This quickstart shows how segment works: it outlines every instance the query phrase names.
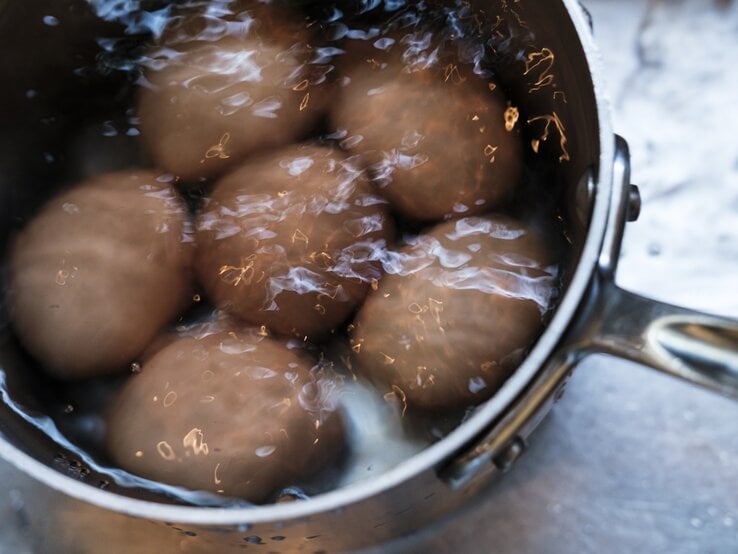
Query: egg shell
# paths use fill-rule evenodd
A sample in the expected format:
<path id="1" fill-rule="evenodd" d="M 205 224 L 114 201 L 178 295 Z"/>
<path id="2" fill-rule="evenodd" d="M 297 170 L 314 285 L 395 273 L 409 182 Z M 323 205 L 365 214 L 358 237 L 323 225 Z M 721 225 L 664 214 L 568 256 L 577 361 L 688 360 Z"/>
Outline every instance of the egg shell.
<path id="1" fill-rule="evenodd" d="M 12 322 L 20 340 L 49 373 L 61 378 L 80 378 L 109 373 L 123 368 L 142 351 L 161 328 L 187 306 L 191 299 L 193 245 L 192 226 L 185 206 L 171 185 L 154 172 L 141 170 L 110 173 L 92 178 L 52 199 L 15 239 L 10 258 L 10 301 Z"/>
<path id="2" fill-rule="evenodd" d="M 556 267 L 550 264 L 550 253 L 544 241 L 526 226 L 506 216 L 497 215 L 483 218 L 475 217 L 443 223 L 419 236 L 389 257 L 385 265 L 388 273 L 364 303 L 352 328 L 351 343 L 362 373 L 378 384 L 383 392 L 393 392 L 409 405 L 429 410 L 462 408 L 475 405 L 489 398 L 518 365 L 541 331 L 544 314 L 554 298 L 556 289 Z"/>
<path id="3" fill-rule="evenodd" d="M 516 108 L 505 99 L 500 84 L 475 74 L 470 66 L 452 62 L 452 56 L 424 49 L 423 32 L 373 39 L 370 44 L 356 43 L 344 59 L 337 62 L 341 71 L 338 101 L 331 111 L 332 126 L 346 136 L 343 142 L 352 152 L 366 157 L 381 192 L 400 215 L 411 220 L 429 222 L 484 213 L 502 207 L 512 198 L 522 176 L 523 152 Z M 393 41 L 385 48 L 376 48 L 383 41 Z"/>
<path id="4" fill-rule="evenodd" d="M 164 483 L 260 502 L 279 489 L 309 477 L 335 460 L 343 448 L 343 427 L 333 399 L 335 383 L 312 373 L 313 360 L 281 342 L 264 336 L 257 330 L 242 329 L 177 340 L 163 349 L 144 365 L 141 372 L 130 379 L 111 408 L 108 418 L 108 449 L 117 465 L 137 475 Z"/>
<path id="5" fill-rule="evenodd" d="M 381 276 L 381 260 L 393 232 L 393 224 L 386 211 L 386 202 L 373 191 L 360 167 L 338 150 L 302 144 L 279 150 L 244 165 L 218 182 L 197 220 L 196 273 L 207 294 L 222 309 L 254 325 L 264 325 L 277 334 L 319 339 L 332 331 L 348 318 L 370 288 Z"/>
<path id="6" fill-rule="evenodd" d="M 185 10 L 172 21 L 160 40 L 141 61 L 145 69 L 138 105 L 142 138 L 157 166 L 175 174 L 187 182 L 218 177 L 256 152 L 296 141 L 314 129 L 331 98 L 330 65 L 317 60 L 311 35 L 297 16 L 282 6 L 253 2 L 215 3 L 217 8 Z"/>

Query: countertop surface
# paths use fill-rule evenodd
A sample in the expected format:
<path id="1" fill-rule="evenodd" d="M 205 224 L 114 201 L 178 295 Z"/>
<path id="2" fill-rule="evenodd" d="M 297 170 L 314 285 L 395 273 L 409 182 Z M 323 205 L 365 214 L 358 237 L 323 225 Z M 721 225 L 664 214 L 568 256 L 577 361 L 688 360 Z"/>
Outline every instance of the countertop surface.
<path id="1" fill-rule="evenodd" d="M 381 552 L 528 553 L 591 552 L 707 553 L 738 552 L 738 404 L 681 383 L 634 364 L 605 357 L 593 357 L 580 365 L 560 402 L 535 435 L 526 456 L 488 494 L 456 516 L 404 540 L 366 552 L 373 554 Z M 731 0 L 586 0 L 604 60 L 616 131 L 628 139 L 632 154 L 632 180 L 639 185 L 644 200 L 641 218 L 627 228 L 617 283 L 627 289 L 669 302 L 738 318 L 738 62 L 738 3 Z M 0 462 L 0 553 L 220 552 L 164 528 L 107 513 L 49 491 L 4 462 Z"/>

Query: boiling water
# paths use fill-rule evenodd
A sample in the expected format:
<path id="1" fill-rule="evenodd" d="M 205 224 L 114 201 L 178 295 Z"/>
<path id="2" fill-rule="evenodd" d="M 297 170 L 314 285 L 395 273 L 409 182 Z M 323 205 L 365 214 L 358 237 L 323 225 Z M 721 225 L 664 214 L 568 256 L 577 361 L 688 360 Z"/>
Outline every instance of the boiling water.
<path id="1" fill-rule="evenodd" d="M 82 465 L 78 466 L 83 475 L 91 470 L 108 477 L 119 487 L 131 489 L 143 489 L 162 494 L 189 504 L 208 506 L 222 506 L 226 505 L 243 506 L 249 504 L 235 499 L 225 499 L 214 494 L 204 492 L 192 491 L 177 487 L 151 481 L 131 474 L 118 468 L 108 467 L 97 462 L 93 456 L 70 441 L 59 429 L 53 419 L 45 415 L 35 414 L 15 401 L 8 392 L 6 373 L 0 369 L 0 396 L 5 404 L 10 409 L 23 420 L 46 435 L 60 448 L 79 459 Z M 102 482 L 103 488 L 107 485 Z"/>
<path id="2" fill-rule="evenodd" d="M 173 8 L 164 2 L 88 0 L 100 19 L 125 26 L 125 35 L 98 38 L 97 73 L 123 85 L 117 103 L 107 107 L 107 113 L 87 114 L 83 124 L 75 127 L 72 141 L 61 157 L 65 159 L 62 182 L 75 182 L 104 171 L 148 163 L 139 143 L 139 119 L 131 104 L 135 83 L 142 83 L 141 67 L 152 67 L 161 61 L 144 55 L 143 43 L 150 38 L 159 38 L 172 16 Z M 380 474 L 442 438 L 473 411 L 472 407 L 437 416 L 420 413 L 407 414 L 396 396 L 387 398 L 357 375 L 340 350 L 328 344 L 321 350 L 342 384 L 342 409 L 349 435 L 347 453 L 339 465 L 310 481 L 285 489 L 276 497 L 302 498 Z M 458 66 L 469 67 L 478 78 L 492 78 L 496 60 L 485 45 L 473 39 L 478 22 L 463 3 L 437 9 L 433 3 L 386 3 L 386 14 L 365 4 L 366 14 L 354 18 L 346 17 L 336 6 L 313 8 L 307 26 L 322 26 L 328 44 L 316 50 L 317 65 L 326 65 L 338 60 L 343 52 L 336 41 L 345 38 L 366 42 L 381 50 L 395 39 L 383 38 L 389 31 L 411 33 L 404 63 L 419 66 L 436 63 L 436 56 L 451 43 L 457 60 L 447 66 L 446 79 L 462 79 Z M 58 392 L 39 396 L 51 396 L 49 413 L 60 414 L 53 418 L 23 407 L 8 394 L 6 374 L 0 371 L 0 393 L 6 406 L 21 419 L 49 437 L 58 447 L 80 461 L 83 466 L 107 478 L 119 488 L 162 495 L 176 502 L 209 506 L 245 506 L 245 502 L 157 483 L 131 474 L 107 464 L 104 449 L 104 400 L 111 397 L 121 384 L 121 379 L 96 379 L 84 384 L 59 386 Z M 518 194 L 519 201 L 508 210 L 552 238 L 554 251 L 564 247 L 562 218 L 558 211 L 558 190 L 551 186 L 551 171 L 547 165 L 527 151 L 524 184 Z M 536 300 L 546 318 L 556 298 L 550 295 L 538 298 L 541 288 L 525 282 L 517 295 Z M 352 138 L 323 124 L 322 141 L 350 147 Z M 200 204 L 209 182 L 203 181 L 184 192 L 194 212 Z M 211 2 L 210 22 L 219 23 L 215 27 L 205 26 L 200 39 L 208 41 L 208 33 L 221 28 L 218 11 L 228 4 Z M 417 222 L 399 221 L 399 232 L 410 244 L 421 227 Z M 378 258 L 387 273 L 400 273 L 397 255 L 382 254 Z M 181 322 L 196 321 L 207 309 L 202 308 L 182 317 Z M 545 138 L 525 129 L 536 151 Z M 48 19 L 45 23 L 54 27 L 59 22 Z M 564 139 L 559 159 L 565 158 Z M 497 57 L 506 54 L 498 44 Z M 141 371 L 141 365 L 133 365 L 134 371 Z M 93 394 L 97 402 L 84 398 Z M 192 1 L 193 6 L 209 3 Z M 446 259 L 447 266 L 457 263 Z"/>

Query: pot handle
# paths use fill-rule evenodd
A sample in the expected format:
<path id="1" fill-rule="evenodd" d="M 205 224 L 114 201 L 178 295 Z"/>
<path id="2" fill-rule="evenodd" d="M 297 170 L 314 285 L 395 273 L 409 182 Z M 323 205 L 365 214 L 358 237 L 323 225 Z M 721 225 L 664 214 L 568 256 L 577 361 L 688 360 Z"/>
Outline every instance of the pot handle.
<path id="1" fill-rule="evenodd" d="M 510 469 L 526 449 L 526 439 L 543 418 L 563 391 L 567 378 L 582 359 L 590 354 L 603 353 L 630 360 L 738 400 L 738 320 L 707 314 L 657 301 L 622 289 L 615 284 L 615 275 L 626 221 L 637 219 L 640 208 L 638 189 L 630 183 L 630 157 L 627 143 L 620 137 L 616 137 L 613 182 L 614 224 L 609 225 L 603 241 L 588 296 L 574 319 L 573 324 L 547 366 L 544 377 L 523 394 L 519 402 L 479 438 L 458 453 L 438 470 L 438 477 L 452 488 L 473 487 L 484 480 L 479 478 L 491 472 L 504 472 Z"/>
<path id="2" fill-rule="evenodd" d="M 637 187 L 630 184 L 630 156 L 627 141 L 616 135 L 613 181 L 616 186 L 613 201 L 618 208 L 615 219 L 604 239 L 591 294 L 584 317 L 579 317 L 568 342 L 563 348 L 578 357 L 593 353 L 604 353 L 631 360 L 738 400 L 738 320 L 706 314 L 650 299 L 622 289 L 615 284 L 615 276 L 626 221 L 635 221 L 640 211 L 640 198 Z"/>
<path id="3" fill-rule="evenodd" d="M 738 400 L 738 321 L 727 318 L 705 314 L 653 300 L 619 288 L 613 281 L 603 279 L 591 315 L 575 335 L 578 339 L 567 347 L 580 355 L 603 353 L 631 360 Z"/>

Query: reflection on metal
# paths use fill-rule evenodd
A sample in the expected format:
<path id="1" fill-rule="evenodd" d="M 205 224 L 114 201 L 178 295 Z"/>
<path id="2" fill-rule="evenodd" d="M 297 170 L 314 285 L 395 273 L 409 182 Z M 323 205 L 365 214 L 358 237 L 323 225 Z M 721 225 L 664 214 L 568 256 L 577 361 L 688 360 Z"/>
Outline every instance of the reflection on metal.
<path id="1" fill-rule="evenodd" d="M 621 137 L 615 135 L 615 153 L 613 161 L 613 185 L 612 200 L 615 211 L 611 216 L 607 230 L 600 251 L 598 263 L 600 273 L 613 281 L 618 262 L 627 214 L 626 196 L 630 181 L 630 155 L 628 143 Z"/>
<path id="2" fill-rule="evenodd" d="M 555 79 L 554 75 L 551 71 L 555 60 L 555 54 L 548 48 L 544 47 L 539 51 L 533 52 L 529 54 L 525 63 L 525 69 L 523 74 L 526 76 L 535 69 L 541 69 L 536 81 L 530 87 L 529 92 L 535 92 L 547 86 L 555 87 Z"/>
<path id="3" fill-rule="evenodd" d="M 631 222 L 635 221 L 639 218 L 641 209 L 641 198 L 639 189 L 635 184 L 630 184 L 628 192 L 627 215 L 627 220 Z"/>
<path id="4" fill-rule="evenodd" d="M 588 318 L 577 331 L 577 337 L 571 346 L 572 351 L 585 355 L 596 352 L 609 354 L 634 361 L 738 400 L 738 320 L 708 315 L 649 299 L 621 289 L 609 280 L 603 280 L 588 312 Z"/>
<path id="5" fill-rule="evenodd" d="M 540 143 L 548 140 L 552 123 L 559 136 L 559 145 L 562 152 L 558 158 L 559 162 L 570 161 L 570 155 L 566 147 L 568 140 L 565 133 L 565 128 L 557 113 L 555 111 L 550 115 L 545 115 L 533 117 L 527 120 L 527 124 L 531 124 L 540 121 L 546 122 L 543 131 L 539 138 L 532 140 L 531 144 L 534 152 L 538 154 L 540 147 Z"/>

